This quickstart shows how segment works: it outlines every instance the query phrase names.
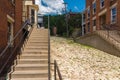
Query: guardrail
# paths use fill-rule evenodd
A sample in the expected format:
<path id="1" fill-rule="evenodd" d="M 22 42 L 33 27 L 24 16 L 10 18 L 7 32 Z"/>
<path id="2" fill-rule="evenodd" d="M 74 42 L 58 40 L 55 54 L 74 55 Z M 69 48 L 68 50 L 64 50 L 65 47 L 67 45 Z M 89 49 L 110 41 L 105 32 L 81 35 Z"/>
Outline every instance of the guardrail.
<path id="1" fill-rule="evenodd" d="M 120 45 L 120 41 L 111 35 L 116 35 L 112 33 L 115 33 L 110 31 L 105 30 L 107 31 L 103 30 L 99 30 L 101 31 L 97 31 L 98 36 L 99 35 L 109 42 L 113 45 L 118 49 L 120 50 L 120 46 L 118 45 Z M 117 34 L 117 33 L 116 32 L 116 34 Z M 117 38 L 118 38 L 118 37 L 117 36 Z M 120 38 L 120 37 L 119 36 L 119 38 Z"/>
<path id="2" fill-rule="evenodd" d="M 0 76 L 2 76 L 8 73 L 9 72 L 10 72 L 11 67 L 14 63 L 14 61 L 17 57 L 17 55 L 20 55 L 22 44 L 23 46 L 24 42 L 26 39 L 28 35 L 28 31 L 23 32 L 23 30 L 27 25 L 31 25 L 30 24 L 29 18 L 28 20 L 26 20 L 22 27 L 15 36 L 5 48 L 0 55 Z M 15 43 L 13 42 L 17 40 L 20 40 L 16 42 L 19 42 L 13 46 L 10 45 Z"/>

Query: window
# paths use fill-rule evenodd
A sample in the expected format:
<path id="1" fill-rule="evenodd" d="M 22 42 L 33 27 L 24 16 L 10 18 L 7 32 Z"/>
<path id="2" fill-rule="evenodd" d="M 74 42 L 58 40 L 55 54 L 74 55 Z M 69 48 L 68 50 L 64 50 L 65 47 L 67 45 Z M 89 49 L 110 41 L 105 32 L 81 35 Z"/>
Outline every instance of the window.
<path id="1" fill-rule="evenodd" d="M 15 6 L 15 0 L 11 0 L 12 5 Z"/>
<path id="2" fill-rule="evenodd" d="M 100 0 L 100 7 L 103 8 L 104 6 L 104 2 L 105 4 L 104 0 Z"/>
<path id="3" fill-rule="evenodd" d="M 93 5 L 93 14 L 97 13 L 96 12 L 96 2 L 94 2 Z"/>
<path id="4" fill-rule="evenodd" d="M 85 18 L 85 14 L 83 14 L 83 22 L 85 22 L 86 16 Z"/>
<path id="5" fill-rule="evenodd" d="M 96 26 L 96 20 L 93 20 L 93 26 Z"/>
<path id="6" fill-rule="evenodd" d="M 90 9 L 89 7 L 87 13 L 88 11 L 88 18 L 90 18 Z"/>
<path id="7" fill-rule="evenodd" d="M 90 32 L 90 22 L 88 22 L 88 32 Z"/>
<path id="8" fill-rule="evenodd" d="M 111 9 L 111 22 L 114 23 L 116 22 L 117 18 L 117 11 L 116 7 L 115 7 Z"/>

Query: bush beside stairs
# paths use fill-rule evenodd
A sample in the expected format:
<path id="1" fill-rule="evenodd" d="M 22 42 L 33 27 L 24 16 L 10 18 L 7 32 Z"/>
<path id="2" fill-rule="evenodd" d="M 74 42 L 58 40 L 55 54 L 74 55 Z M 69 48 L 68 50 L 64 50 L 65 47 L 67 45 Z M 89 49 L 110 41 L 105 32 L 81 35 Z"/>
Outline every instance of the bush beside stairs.
<path id="1" fill-rule="evenodd" d="M 24 48 L 20 57 L 20 59 L 17 59 L 17 65 L 14 65 L 14 71 L 10 73 L 11 75 L 9 80 L 48 80 L 48 29 L 40 29 L 34 28 L 27 42 L 25 47 Z"/>

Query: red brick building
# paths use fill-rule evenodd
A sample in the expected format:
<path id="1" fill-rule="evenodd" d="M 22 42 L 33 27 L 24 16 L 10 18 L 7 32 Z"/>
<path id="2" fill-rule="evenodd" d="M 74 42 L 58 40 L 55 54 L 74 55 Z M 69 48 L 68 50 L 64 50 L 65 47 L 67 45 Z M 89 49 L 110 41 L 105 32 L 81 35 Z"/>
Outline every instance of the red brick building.
<path id="1" fill-rule="evenodd" d="M 120 0 L 86 0 L 86 10 L 83 12 L 82 17 L 82 31 L 83 35 L 87 33 L 102 29 L 105 29 L 103 28 L 108 27 L 112 29 L 120 29 L 120 21 L 119 23 L 120 19 L 120 7 L 119 3 L 120 5 Z"/>
<path id="2" fill-rule="evenodd" d="M 7 59 L 10 55 L 10 51 L 9 53 L 5 53 L 5 55 L 2 59 L 1 53 L 6 47 L 13 39 L 15 36 L 19 31 L 22 27 L 22 26 L 27 19 L 30 19 L 31 23 L 35 24 L 34 25 L 37 23 L 37 19 L 36 15 L 37 16 L 38 7 L 39 6 L 35 5 L 35 0 L 28 0 L 30 1 L 26 0 L 0 0 L 0 70 L 1 71 L 2 67 L 7 60 Z M 23 32 L 21 32 L 17 38 L 13 41 L 12 47 L 15 48 L 20 41 L 21 38 L 23 34 Z M 5 69 L 7 68 L 6 65 L 5 67 L 3 70 L 3 73 L 5 72 L 9 70 Z M 0 73 L 0 78 L 1 76 L 2 75 L 4 75 L 2 74 L 1 73 L 0 71 Z M 1 77 L 0 80 L 2 80 Z M 19 46 L 18 47 L 19 49 Z M 5 70 L 7 70 L 5 71 L 4 70 Z"/>

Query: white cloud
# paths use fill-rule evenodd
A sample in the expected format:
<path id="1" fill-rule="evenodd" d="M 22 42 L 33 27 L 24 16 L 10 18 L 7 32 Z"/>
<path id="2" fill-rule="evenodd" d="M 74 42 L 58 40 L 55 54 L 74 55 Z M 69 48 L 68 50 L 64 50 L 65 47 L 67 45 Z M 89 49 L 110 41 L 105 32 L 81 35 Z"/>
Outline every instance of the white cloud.
<path id="1" fill-rule="evenodd" d="M 79 11 L 78 7 L 76 6 L 74 6 L 74 9 L 78 11 Z"/>
<path id="2" fill-rule="evenodd" d="M 64 7 L 63 3 L 65 2 L 62 0 L 36 0 L 36 4 L 40 5 L 39 6 L 39 10 L 40 8 L 39 13 L 43 14 L 52 13 L 54 14 L 57 13 L 61 14 L 61 12 Z M 41 5 L 43 4 L 40 2 L 42 2 L 46 5 Z"/>

